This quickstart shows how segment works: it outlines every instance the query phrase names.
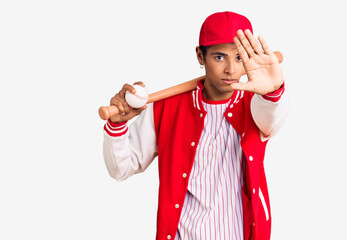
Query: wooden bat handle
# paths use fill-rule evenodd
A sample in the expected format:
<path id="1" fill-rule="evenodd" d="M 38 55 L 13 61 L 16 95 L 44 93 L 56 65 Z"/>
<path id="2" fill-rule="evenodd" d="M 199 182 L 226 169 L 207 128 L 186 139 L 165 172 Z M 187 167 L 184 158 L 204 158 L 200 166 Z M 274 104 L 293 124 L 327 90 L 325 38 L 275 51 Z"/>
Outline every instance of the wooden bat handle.
<path id="1" fill-rule="evenodd" d="M 160 100 L 173 96 L 195 89 L 199 81 L 205 78 L 205 76 L 202 76 L 174 86 L 154 93 L 149 94 L 149 97 L 147 103 L 151 103 Z M 100 118 L 104 120 L 108 120 L 110 117 L 115 115 L 119 113 L 118 108 L 115 106 L 103 106 L 99 108 L 99 114 Z M 279 51 L 274 52 L 280 64 L 283 60 L 283 56 Z"/>
<path id="2" fill-rule="evenodd" d="M 192 80 L 176 85 L 172 87 L 149 94 L 149 97 L 146 104 L 150 103 L 163 99 L 183 93 L 192 90 L 196 88 L 198 82 L 203 79 L 205 78 L 205 76 L 201 76 Z M 99 114 L 100 118 L 104 120 L 108 120 L 110 117 L 115 115 L 119 113 L 118 107 L 114 106 L 103 106 L 99 108 Z"/>
<path id="3" fill-rule="evenodd" d="M 102 120 L 108 120 L 111 116 L 116 115 L 120 112 L 119 111 L 117 107 L 115 106 L 103 106 L 99 108 L 99 115 Z"/>

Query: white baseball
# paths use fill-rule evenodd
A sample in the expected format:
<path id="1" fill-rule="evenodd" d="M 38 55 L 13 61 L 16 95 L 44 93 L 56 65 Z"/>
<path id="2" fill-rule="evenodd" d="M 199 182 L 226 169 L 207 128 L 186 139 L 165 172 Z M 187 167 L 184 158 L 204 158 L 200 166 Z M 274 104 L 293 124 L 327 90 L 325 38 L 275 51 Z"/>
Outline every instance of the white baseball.
<path id="1" fill-rule="evenodd" d="M 144 106 L 147 102 L 148 98 L 148 94 L 147 90 L 143 87 L 139 85 L 133 85 L 136 91 L 135 94 L 130 93 L 132 92 L 127 91 L 125 94 L 125 99 L 129 106 L 133 107 L 134 108 L 140 108 Z"/>

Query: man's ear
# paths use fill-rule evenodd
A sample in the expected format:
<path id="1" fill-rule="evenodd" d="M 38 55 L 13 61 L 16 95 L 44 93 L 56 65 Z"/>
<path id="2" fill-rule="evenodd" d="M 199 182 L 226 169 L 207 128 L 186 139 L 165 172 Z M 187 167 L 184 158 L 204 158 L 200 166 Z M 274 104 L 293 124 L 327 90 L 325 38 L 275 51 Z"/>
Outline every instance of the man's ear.
<path id="1" fill-rule="evenodd" d="M 199 47 L 198 45 L 196 48 L 196 50 L 197 58 L 199 62 L 200 65 L 205 65 L 205 60 L 204 62 L 203 54 L 200 48 Z"/>

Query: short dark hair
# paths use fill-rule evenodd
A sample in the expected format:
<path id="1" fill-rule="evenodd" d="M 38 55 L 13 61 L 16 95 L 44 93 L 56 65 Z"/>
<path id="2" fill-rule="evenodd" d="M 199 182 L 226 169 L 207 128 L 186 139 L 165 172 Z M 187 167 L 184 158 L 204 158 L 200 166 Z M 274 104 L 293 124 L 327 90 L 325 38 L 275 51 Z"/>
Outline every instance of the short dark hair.
<path id="1" fill-rule="evenodd" d="M 207 53 L 207 48 L 208 50 L 209 46 L 204 46 L 203 45 L 199 46 L 199 47 L 202 52 L 204 61 L 207 59 L 205 58 Z"/>

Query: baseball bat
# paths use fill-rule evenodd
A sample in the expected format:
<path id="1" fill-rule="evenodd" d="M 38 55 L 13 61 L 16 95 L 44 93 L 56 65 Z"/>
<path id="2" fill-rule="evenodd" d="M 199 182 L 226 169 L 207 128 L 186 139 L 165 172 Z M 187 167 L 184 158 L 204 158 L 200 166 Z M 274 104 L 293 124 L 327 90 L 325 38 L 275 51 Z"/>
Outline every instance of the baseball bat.
<path id="1" fill-rule="evenodd" d="M 195 89 L 199 81 L 205 78 L 205 76 L 201 76 L 199 77 L 163 90 L 162 90 L 149 94 L 149 97 L 147 101 L 147 104 L 167 98 L 173 96 Z M 99 114 L 100 118 L 104 120 L 108 120 L 110 117 L 115 115 L 119 113 L 118 108 L 115 106 L 103 106 L 99 108 Z M 274 52 L 280 64 L 283 60 L 283 56 L 279 51 Z"/>

